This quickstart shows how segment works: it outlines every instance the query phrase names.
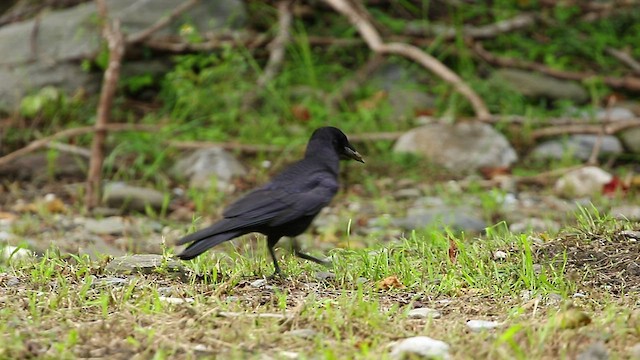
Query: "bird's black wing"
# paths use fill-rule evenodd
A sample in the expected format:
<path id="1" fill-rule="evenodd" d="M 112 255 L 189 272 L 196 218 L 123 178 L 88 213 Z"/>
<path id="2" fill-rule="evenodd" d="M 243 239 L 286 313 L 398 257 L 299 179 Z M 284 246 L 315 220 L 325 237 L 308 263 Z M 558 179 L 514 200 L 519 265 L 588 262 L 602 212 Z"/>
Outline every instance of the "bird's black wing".
<path id="1" fill-rule="evenodd" d="M 259 189 L 255 190 L 228 207 L 223 214 L 225 218 L 243 220 L 255 226 L 266 224 L 272 226 L 277 226 L 293 221 L 297 218 L 305 217 L 317 214 L 322 208 L 329 204 L 338 189 L 337 179 L 332 174 L 322 171 L 316 171 L 305 175 L 305 177 L 294 177 L 285 181 L 275 181 L 283 179 L 280 177 Z"/>

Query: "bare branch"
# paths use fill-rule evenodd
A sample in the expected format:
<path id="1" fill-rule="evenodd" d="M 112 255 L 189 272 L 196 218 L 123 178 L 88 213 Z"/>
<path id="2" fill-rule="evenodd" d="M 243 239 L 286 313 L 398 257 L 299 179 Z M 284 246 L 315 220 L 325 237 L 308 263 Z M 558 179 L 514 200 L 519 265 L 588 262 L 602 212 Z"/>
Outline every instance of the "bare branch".
<path id="1" fill-rule="evenodd" d="M 558 126 L 554 126 L 542 128 L 532 131 L 531 137 L 534 141 L 541 138 L 569 134 L 600 134 L 611 135 L 630 128 L 640 127 L 640 118 L 634 119 L 613 121 L 601 124 L 582 124 L 578 123 Z"/>
<path id="2" fill-rule="evenodd" d="M 276 77 L 282 67 L 285 56 L 285 49 L 290 41 L 291 36 L 290 31 L 293 17 L 292 10 L 292 1 L 288 0 L 283 0 L 278 3 L 278 32 L 275 38 L 268 45 L 270 52 L 269 58 L 263 72 L 259 77 L 257 81 L 257 87 L 251 92 L 245 95 L 242 107 L 244 111 L 250 108 L 255 104 L 259 92 L 271 81 Z"/>
<path id="3" fill-rule="evenodd" d="M 134 34 L 127 36 L 127 44 L 134 44 L 142 42 L 146 40 L 150 37 L 156 32 L 164 28 L 183 13 L 187 11 L 196 5 L 200 0 L 190 0 L 181 4 L 174 9 L 171 13 L 164 17 L 160 19 L 155 23 L 146 29 Z"/>
<path id="4" fill-rule="evenodd" d="M 455 73 L 435 58 L 424 52 L 416 46 L 403 43 L 384 43 L 378 32 L 368 20 L 366 14 L 362 14 L 357 11 L 345 0 L 324 0 L 338 12 L 347 17 L 351 23 L 355 26 L 369 47 L 375 52 L 383 54 L 391 54 L 400 55 L 410 59 L 420 64 L 437 75 L 450 84 L 470 102 L 478 118 L 487 118 L 491 116 L 483 100 Z"/>
<path id="5" fill-rule="evenodd" d="M 626 65 L 633 70 L 636 74 L 640 74 L 640 62 L 637 61 L 629 54 L 627 52 L 612 48 L 607 48 L 605 51 L 614 57 L 618 60 Z"/>
<path id="6" fill-rule="evenodd" d="M 66 129 L 54 134 L 34 141 L 22 148 L 8 154 L 0 158 L 0 166 L 4 165 L 20 157 L 45 147 L 49 144 L 57 140 L 64 138 L 77 136 L 95 132 L 96 128 L 93 126 L 85 126 L 87 127 L 82 127 Z M 155 126 L 142 124 L 129 124 L 114 123 L 110 124 L 106 124 L 104 129 L 110 132 L 135 131 L 145 131 L 150 132 L 157 131 L 159 127 Z"/>
<path id="7" fill-rule="evenodd" d="M 469 25 L 465 25 L 461 30 L 463 38 L 482 39 L 492 38 L 504 33 L 510 32 L 529 27 L 535 24 L 538 18 L 535 13 L 525 13 L 514 16 L 513 18 L 504 20 L 491 24 L 479 27 Z M 440 37 L 446 40 L 450 40 L 455 39 L 459 31 L 456 27 L 430 23 L 428 26 L 408 26 L 404 33 L 413 36 L 431 36 Z"/>
<path id="8" fill-rule="evenodd" d="M 554 69 L 541 64 L 529 62 L 517 59 L 497 56 L 484 49 L 481 43 L 478 42 L 472 45 L 474 50 L 478 56 L 489 63 L 500 66 L 516 68 L 535 71 L 561 79 L 581 81 L 591 78 L 600 78 L 607 85 L 616 88 L 623 88 L 632 91 L 640 91 L 640 78 L 629 76 L 618 78 L 614 77 L 600 76 L 594 73 L 586 72 L 573 72 Z"/>
<path id="9" fill-rule="evenodd" d="M 109 61 L 106 69 L 104 75 L 98 108 L 95 128 L 96 132 L 93 139 L 91 150 L 91 155 L 87 180 L 86 204 L 87 208 L 94 208 L 99 202 L 99 193 L 100 187 L 102 166 L 104 158 L 104 145 L 107 133 L 106 128 L 111 116 L 111 110 L 114 96 L 120 74 L 121 63 L 125 50 L 125 43 L 124 36 L 120 29 L 120 23 L 117 19 L 112 22 L 108 19 L 107 10 L 105 0 L 96 0 L 98 11 L 103 21 L 103 36 L 107 42 L 109 50 Z"/>

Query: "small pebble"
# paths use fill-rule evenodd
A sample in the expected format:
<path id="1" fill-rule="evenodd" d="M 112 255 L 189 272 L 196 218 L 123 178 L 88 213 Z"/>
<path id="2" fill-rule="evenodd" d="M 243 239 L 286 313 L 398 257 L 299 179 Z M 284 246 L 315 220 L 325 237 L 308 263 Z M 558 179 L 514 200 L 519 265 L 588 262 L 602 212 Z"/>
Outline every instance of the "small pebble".
<path id="1" fill-rule="evenodd" d="M 441 317 L 441 313 L 437 310 L 424 307 L 426 308 L 417 308 L 410 310 L 407 314 L 408 318 L 415 319 L 424 319 L 426 318 L 437 319 Z"/>
<path id="2" fill-rule="evenodd" d="M 195 299 L 191 298 L 183 298 L 171 297 L 159 296 L 159 300 L 165 302 L 172 304 L 174 304 L 193 303 Z"/>
<path id="3" fill-rule="evenodd" d="M 577 355 L 576 360 L 608 360 L 609 358 L 608 350 L 602 342 L 598 341 L 589 345 L 584 351 Z"/>
<path id="4" fill-rule="evenodd" d="M 335 279 L 336 277 L 336 275 L 334 273 L 325 271 L 319 271 L 321 272 L 317 272 L 315 276 L 317 280 L 326 281 L 326 280 Z"/>
<path id="5" fill-rule="evenodd" d="M 488 330 L 496 328 L 501 326 L 502 324 L 494 321 L 478 320 L 469 320 L 466 324 L 472 331 L 476 331 Z"/>
<path id="6" fill-rule="evenodd" d="M 505 252 L 500 250 L 498 250 L 494 252 L 493 255 L 494 260 L 503 260 L 507 258 L 508 256 L 509 255 Z"/>
<path id="7" fill-rule="evenodd" d="M 285 334 L 293 337 L 297 337 L 306 339 L 310 339 L 315 337 L 318 334 L 316 330 L 311 329 L 297 329 L 286 332 Z"/>
<path id="8" fill-rule="evenodd" d="M 442 341 L 423 336 L 417 336 L 402 340 L 394 345 L 391 352 L 391 357 L 394 359 L 401 359 L 417 357 L 440 359 L 450 359 L 449 349 L 449 345 Z"/>
<path id="9" fill-rule="evenodd" d="M 256 288 L 264 287 L 266 285 L 267 281 L 266 279 L 258 279 L 250 283 L 250 286 Z"/>

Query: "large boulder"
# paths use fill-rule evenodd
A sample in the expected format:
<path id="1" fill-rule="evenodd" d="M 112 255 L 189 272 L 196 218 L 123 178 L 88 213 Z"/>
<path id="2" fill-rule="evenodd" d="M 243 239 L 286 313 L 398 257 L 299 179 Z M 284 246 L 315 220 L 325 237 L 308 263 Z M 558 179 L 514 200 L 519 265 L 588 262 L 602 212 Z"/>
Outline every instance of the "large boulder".
<path id="1" fill-rule="evenodd" d="M 479 122 L 460 122 L 455 124 L 439 123 L 434 123 L 410 130 L 399 138 L 394 147 L 394 152 L 409 152 L 424 156 L 435 163 L 457 173 L 469 173 L 484 168 L 495 168 L 508 167 L 518 160 L 517 154 L 503 135 L 495 130 L 490 125 Z"/>
<path id="2" fill-rule="evenodd" d="M 505 84 L 515 91 L 525 96 L 536 98 L 565 99 L 580 103 L 588 101 L 589 95 L 585 89 L 575 81 L 560 80 L 549 76 L 527 71 L 514 69 L 505 69 L 496 70 L 493 74 L 490 80 L 497 83 Z"/>
<path id="3" fill-rule="evenodd" d="M 243 165 L 231 154 L 221 148 L 209 148 L 198 150 L 178 160 L 172 168 L 172 173 L 177 177 L 187 177 L 189 180 L 189 186 L 194 188 L 207 189 L 214 183 L 219 191 L 233 191 L 232 179 L 237 176 L 246 176 L 246 171 Z"/>
<path id="4" fill-rule="evenodd" d="M 0 29 L 0 106 L 0 110 L 13 110 L 26 93 L 47 85 L 59 87 L 70 92 L 81 87 L 91 92 L 97 90 L 100 76 L 83 71 L 78 61 L 93 56 L 99 52 L 101 44 L 100 31 L 96 17 L 96 9 L 95 2 L 91 1 L 71 8 L 43 13 L 41 17 L 7 25 Z M 237 26 L 243 22 L 246 16 L 244 6 L 241 0 L 217 0 L 215 1 L 202 1 L 178 18 L 169 26 L 154 33 L 152 37 L 159 38 L 178 33 L 180 26 L 187 21 L 200 34 L 227 26 Z M 132 34 L 150 27 L 185 1 L 178 0 L 130 1 L 126 0 L 108 0 L 109 17 L 120 19 L 123 31 L 127 34 Z"/>

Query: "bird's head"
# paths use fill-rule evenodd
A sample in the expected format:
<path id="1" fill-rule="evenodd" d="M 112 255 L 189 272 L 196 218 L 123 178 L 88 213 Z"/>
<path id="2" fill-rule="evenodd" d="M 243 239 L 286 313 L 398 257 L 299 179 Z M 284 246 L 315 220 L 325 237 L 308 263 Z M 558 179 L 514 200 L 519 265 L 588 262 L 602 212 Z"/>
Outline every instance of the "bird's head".
<path id="1" fill-rule="evenodd" d="M 310 140 L 310 144 L 316 140 L 326 144 L 327 143 L 331 144 L 338 155 L 339 155 L 340 159 L 347 160 L 352 159 L 364 163 L 364 161 L 362 157 L 349 141 L 345 134 L 339 129 L 335 127 L 322 127 L 315 130 L 312 135 Z M 306 152 L 313 151 L 313 149 L 308 148 Z"/>

